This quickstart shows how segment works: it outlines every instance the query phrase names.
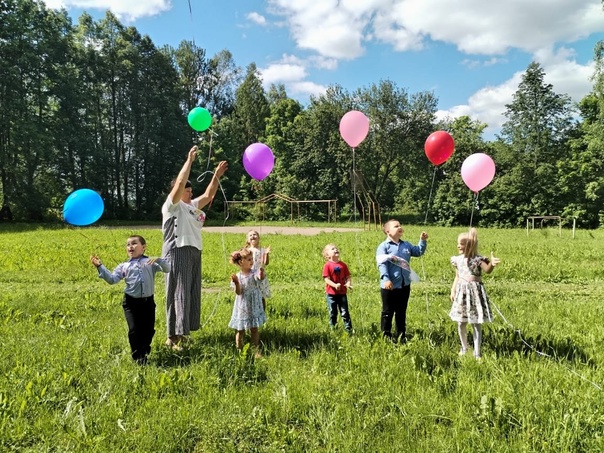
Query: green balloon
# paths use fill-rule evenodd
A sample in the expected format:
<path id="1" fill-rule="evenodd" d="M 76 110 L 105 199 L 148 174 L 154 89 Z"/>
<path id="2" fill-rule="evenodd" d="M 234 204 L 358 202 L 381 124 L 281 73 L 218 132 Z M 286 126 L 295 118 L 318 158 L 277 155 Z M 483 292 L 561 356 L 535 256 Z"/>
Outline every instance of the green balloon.
<path id="1" fill-rule="evenodd" d="M 207 109 L 200 107 L 195 107 L 189 112 L 188 117 L 188 122 L 192 129 L 196 131 L 203 131 L 209 128 L 211 124 L 212 120 L 211 115 Z"/>

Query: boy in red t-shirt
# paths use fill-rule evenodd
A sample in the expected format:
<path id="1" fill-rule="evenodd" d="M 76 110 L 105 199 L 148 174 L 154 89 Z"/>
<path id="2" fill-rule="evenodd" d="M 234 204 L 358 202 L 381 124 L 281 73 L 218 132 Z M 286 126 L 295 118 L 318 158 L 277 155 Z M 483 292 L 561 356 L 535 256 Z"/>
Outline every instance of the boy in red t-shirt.
<path id="1" fill-rule="evenodd" d="M 328 261 L 324 264 L 322 275 L 326 284 L 326 298 L 331 328 L 335 327 L 337 323 L 338 310 L 339 309 L 346 331 L 351 334 L 353 330 L 349 310 L 347 296 L 347 289 L 352 289 L 350 273 L 348 267 L 344 262 L 340 261 L 340 254 L 339 250 L 335 244 L 331 243 L 325 246 L 323 250 L 323 256 Z"/>

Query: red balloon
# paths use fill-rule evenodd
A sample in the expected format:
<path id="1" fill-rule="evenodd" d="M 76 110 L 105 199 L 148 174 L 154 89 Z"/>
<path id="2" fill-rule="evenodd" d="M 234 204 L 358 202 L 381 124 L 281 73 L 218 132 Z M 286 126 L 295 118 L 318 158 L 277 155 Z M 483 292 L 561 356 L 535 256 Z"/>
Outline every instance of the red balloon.
<path id="1" fill-rule="evenodd" d="M 436 131 L 429 135 L 429 136 L 426 140 L 424 147 L 426 155 L 431 162 L 435 165 L 439 165 L 445 162 L 450 158 L 454 151 L 455 144 L 451 135 L 445 131 Z"/>

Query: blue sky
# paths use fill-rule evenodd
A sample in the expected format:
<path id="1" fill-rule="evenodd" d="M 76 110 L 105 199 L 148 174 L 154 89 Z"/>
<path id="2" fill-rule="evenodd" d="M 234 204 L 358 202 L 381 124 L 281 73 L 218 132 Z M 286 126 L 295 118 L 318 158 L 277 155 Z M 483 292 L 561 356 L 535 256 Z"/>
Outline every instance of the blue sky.
<path id="1" fill-rule="evenodd" d="M 213 1 L 195 0 L 184 0 L 44 0 L 50 8 L 65 7 L 75 20 L 85 10 L 96 18 L 102 17 L 109 8 L 127 25 L 133 25 L 143 34 L 148 34 L 157 46 L 168 45 L 177 46 L 181 40 L 193 40 L 211 56 L 223 49 L 231 51 L 237 65 L 244 67 L 255 62 L 267 87 L 272 83 L 284 83 L 289 96 L 306 104 L 310 96 L 322 93 L 329 85 L 338 84 L 350 91 L 389 79 L 411 94 L 423 91 L 432 91 L 439 100 L 439 117 L 466 115 L 490 125 L 485 134 L 491 136 L 498 131 L 504 119 L 505 104 L 511 102 L 523 72 L 531 61 L 538 61 L 546 72 L 546 82 L 553 84 L 555 92 L 568 94 L 576 102 L 592 90 L 593 52 L 596 41 L 604 39 L 604 12 L 601 0 L 232 0 Z"/>

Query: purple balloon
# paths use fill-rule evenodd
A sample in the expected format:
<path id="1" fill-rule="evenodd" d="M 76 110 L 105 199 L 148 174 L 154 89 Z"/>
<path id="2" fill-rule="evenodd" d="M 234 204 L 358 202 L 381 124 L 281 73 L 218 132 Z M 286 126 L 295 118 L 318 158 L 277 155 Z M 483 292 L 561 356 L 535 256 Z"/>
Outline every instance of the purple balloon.
<path id="1" fill-rule="evenodd" d="M 243 165 L 248 174 L 253 178 L 260 181 L 266 178 L 271 172 L 274 166 L 275 159 L 272 150 L 266 145 L 262 143 L 254 143 L 247 147 L 243 155 Z"/>

